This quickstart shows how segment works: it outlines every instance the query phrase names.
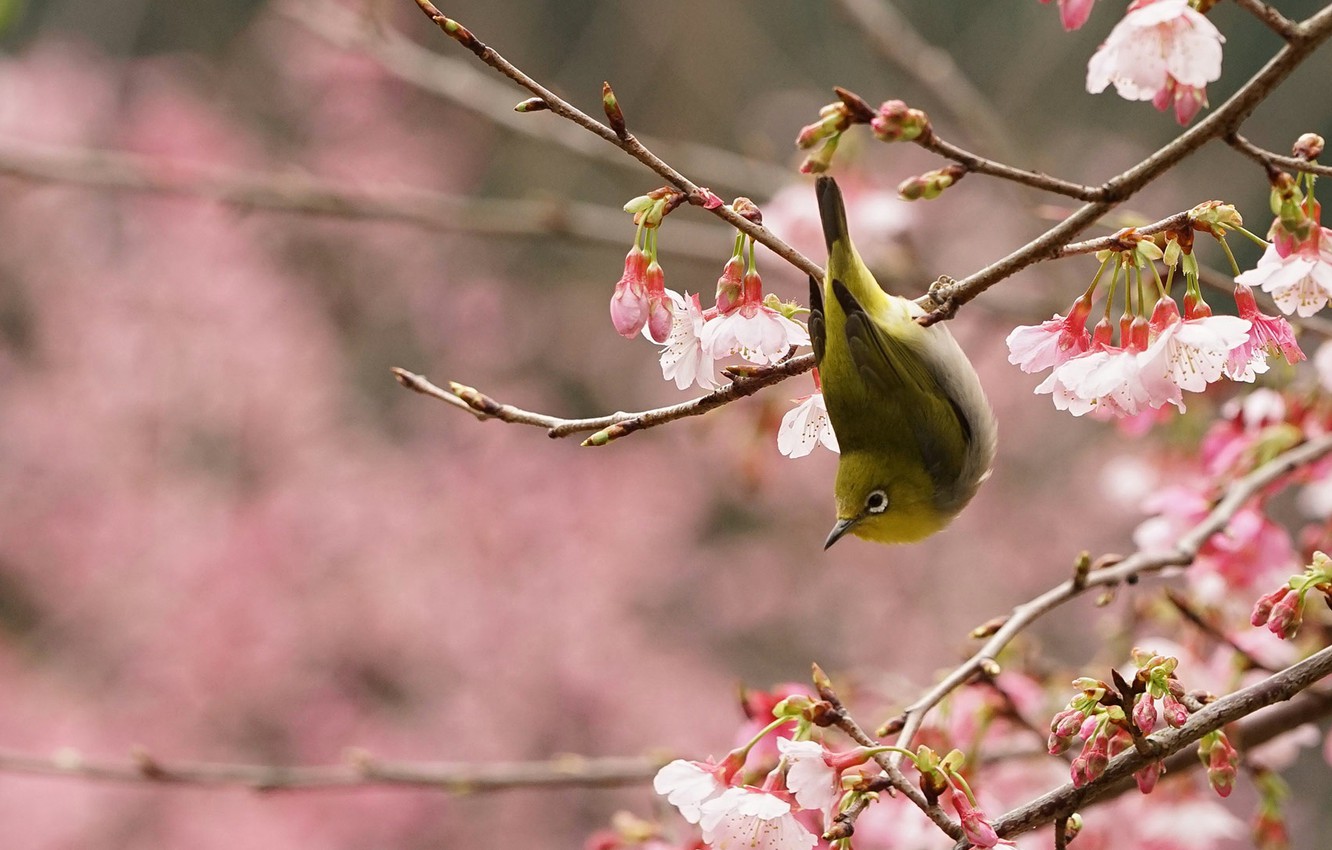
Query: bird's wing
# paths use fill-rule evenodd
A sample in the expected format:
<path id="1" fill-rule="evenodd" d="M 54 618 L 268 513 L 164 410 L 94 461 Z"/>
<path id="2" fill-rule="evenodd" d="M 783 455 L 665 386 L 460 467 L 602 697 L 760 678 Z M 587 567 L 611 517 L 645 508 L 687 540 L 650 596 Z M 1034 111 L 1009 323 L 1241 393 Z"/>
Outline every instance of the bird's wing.
<path id="1" fill-rule="evenodd" d="M 927 352 L 880 327 L 840 280 L 833 279 L 832 290 L 845 316 L 845 334 L 852 361 L 861 377 L 873 391 L 917 409 L 899 409 L 899 421 L 905 421 L 911 430 L 925 466 L 933 479 L 942 486 L 954 484 L 961 473 L 967 445 L 972 440 L 972 425 L 953 397 L 942 385 Z"/>
<path id="2" fill-rule="evenodd" d="M 822 363 L 826 345 L 826 327 L 823 309 L 822 284 L 812 276 L 808 279 L 810 284 L 809 315 L 807 325 L 815 358 L 816 366 Z"/>

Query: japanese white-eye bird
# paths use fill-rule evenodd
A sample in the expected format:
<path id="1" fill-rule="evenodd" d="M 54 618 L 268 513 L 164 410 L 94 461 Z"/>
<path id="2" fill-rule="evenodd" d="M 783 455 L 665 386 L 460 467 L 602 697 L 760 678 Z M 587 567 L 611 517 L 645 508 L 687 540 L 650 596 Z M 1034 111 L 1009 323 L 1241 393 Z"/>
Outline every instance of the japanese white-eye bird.
<path id="1" fill-rule="evenodd" d="M 833 179 L 821 176 L 815 186 L 829 256 L 824 282 L 811 281 L 809 328 L 828 414 L 841 451 L 835 485 L 837 520 L 825 544 L 825 549 L 847 533 L 869 540 L 892 543 L 918 541 L 944 528 L 969 502 L 992 468 L 998 429 L 974 368 L 949 331 L 941 323 L 923 327 L 915 320 L 926 312 L 912 301 L 883 291 L 850 241 L 841 192 Z"/>

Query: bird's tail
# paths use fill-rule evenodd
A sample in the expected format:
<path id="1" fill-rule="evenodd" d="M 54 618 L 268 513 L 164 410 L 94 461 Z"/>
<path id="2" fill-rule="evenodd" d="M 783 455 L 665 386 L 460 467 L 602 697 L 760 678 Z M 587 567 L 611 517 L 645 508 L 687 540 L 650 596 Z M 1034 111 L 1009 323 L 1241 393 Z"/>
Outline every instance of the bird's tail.
<path id="1" fill-rule="evenodd" d="M 841 191 L 834 179 L 826 176 L 822 176 L 817 179 L 816 190 L 821 221 L 827 249 L 830 256 L 834 254 L 835 247 L 839 242 L 844 250 L 850 247 L 846 213 Z"/>

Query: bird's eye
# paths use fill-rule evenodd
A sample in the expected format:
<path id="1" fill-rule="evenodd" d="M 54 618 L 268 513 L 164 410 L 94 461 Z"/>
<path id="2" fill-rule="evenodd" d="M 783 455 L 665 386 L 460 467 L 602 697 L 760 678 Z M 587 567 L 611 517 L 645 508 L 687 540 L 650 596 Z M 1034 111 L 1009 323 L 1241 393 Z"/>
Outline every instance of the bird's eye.
<path id="1" fill-rule="evenodd" d="M 874 490 L 868 496 L 865 503 L 867 511 L 872 514 L 879 514 L 885 511 L 888 506 L 888 501 L 887 494 L 882 490 Z"/>

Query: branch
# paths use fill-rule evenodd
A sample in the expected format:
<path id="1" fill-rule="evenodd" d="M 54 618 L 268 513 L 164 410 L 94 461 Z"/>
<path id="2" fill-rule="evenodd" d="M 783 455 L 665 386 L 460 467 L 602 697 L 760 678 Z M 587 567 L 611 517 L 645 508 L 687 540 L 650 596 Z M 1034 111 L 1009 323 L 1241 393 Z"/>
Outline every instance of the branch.
<path id="1" fill-rule="evenodd" d="M 116 782 L 250 788 L 257 791 L 281 791 L 347 789 L 389 786 L 429 788 L 456 794 L 475 794 L 523 788 L 578 787 L 613 787 L 641 783 L 651 778 L 666 760 L 630 757 L 592 758 L 569 756 L 541 762 L 498 762 L 486 764 L 389 762 L 376 760 L 362 751 L 350 751 L 344 764 L 297 766 L 204 763 L 184 761 L 162 761 L 146 753 L 135 753 L 130 760 L 91 760 L 74 751 L 64 751 L 49 758 L 0 749 L 0 773 L 57 776 Z"/>
<path id="2" fill-rule="evenodd" d="M 951 317 L 957 309 L 1000 281 L 1031 265 L 1056 255 L 1060 247 L 1115 206 L 1123 202 L 1164 172 L 1214 138 L 1224 138 L 1233 133 L 1272 90 L 1289 76 L 1299 64 L 1332 34 L 1332 5 L 1293 28 L 1292 40 L 1221 106 L 1199 123 L 1141 162 L 1105 183 L 1106 200 L 1088 203 L 1035 239 L 1003 258 L 959 281 L 938 288 L 930 298 L 938 305 L 934 311 L 920 320 L 923 325 Z"/>
<path id="3" fill-rule="evenodd" d="M 441 55 L 420 46 L 388 27 L 377 25 L 366 16 L 341 5 L 313 0 L 286 0 L 275 7 L 278 14 L 334 46 L 344 50 L 354 50 L 373 58 L 386 70 L 405 82 L 449 101 L 509 131 L 556 146 L 581 157 L 604 163 L 636 168 L 633 163 L 564 122 L 548 122 L 513 113 L 512 92 L 507 86 L 474 69 L 470 63 Z M 647 145 L 665 150 L 686 169 L 704 174 L 721 185 L 773 192 L 790 181 L 788 169 L 698 143 L 674 143 L 644 139 Z"/>
<path id="4" fill-rule="evenodd" d="M 730 384 L 709 394 L 681 403 L 634 413 L 621 412 L 585 419 L 567 419 L 534 412 L 500 403 L 470 387 L 451 382 L 449 391 L 442 389 L 423 376 L 398 367 L 391 370 L 401 385 L 417 392 L 469 411 L 481 419 L 491 419 L 546 428 L 550 437 L 559 438 L 587 431 L 597 432 L 583 442 L 583 446 L 601 446 L 628 434 L 687 417 L 701 415 L 723 405 L 754 394 L 765 387 L 810 370 L 814 365 L 814 354 L 804 354 L 774 366 L 752 371 L 750 377 L 739 377 Z"/>
<path id="5" fill-rule="evenodd" d="M 993 176 L 1037 189 L 1089 202 L 1106 200 L 1111 192 L 1107 186 L 1091 187 L 1056 178 L 1042 173 L 1017 168 L 976 155 L 941 138 L 931 129 L 915 140 L 916 145 L 963 165 L 968 171 Z"/>
<path id="6" fill-rule="evenodd" d="M 1052 258 L 1062 258 L 1077 255 L 1083 255 L 1104 250 L 1115 250 L 1122 249 L 1121 234 L 1128 230 L 1144 235 L 1151 235 L 1171 230 L 1179 230 L 1188 226 L 1191 211 L 1183 211 L 1156 222 L 1144 225 L 1127 228 L 1111 235 L 1078 242 L 1069 243 L 1059 248 L 1052 254 Z"/>
<path id="7" fill-rule="evenodd" d="M 1229 146 L 1260 163 L 1267 168 L 1278 167 L 1294 171 L 1307 172 L 1323 176 L 1332 176 L 1332 166 L 1327 166 L 1296 157 L 1280 155 L 1255 145 L 1238 133 L 1231 133 L 1225 140 Z"/>
<path id="8" fill-rule="evenodd" d="M 415 0 L 416 4 L 441 30 L 475 55 L 482 61 L 544 101 L 551 111 L 623 150 L 687 195 L 691 201 L 702 203 L 703 197 L 698 186 L 647 148 L 631 133 L 626 132 L 622 137 L 611 128 L 597 121 L 547 89 L 477 38 L 462 24 L 446 17 L 428 0 Z M 825 275 L 821 268 L 762 226 L 754 223 L 736 213 L 728 204 L 712 209 L 713 213 L 769 249 L 805 274 L 821 279 Z"/>
<path id="9" fill-rule="evenodd" d="M 1095 587 L 1115 585 L 1174 566 L 1184 567 L 1193 563 L 1202 547 L 1212 535 L 1224 530 L 1235 513 L 1257 493 L 1295 470 L 1313 463 L 1332 451 L 1332 434 L 1307 442 L 1285 452 L 1234 483 L 1205 519 L 1183 534 L 1173 551 L 1162 553 L 1139 552 L 1098 569 L 1082 572 L 1031 600 L 1016 607 L 1004 622 L 976 653 L 908 707 L 898 720 L 902 725 L 895 744 L 902 748 L 909 748 L 927 713 L 951 692 L 975 676 L 997 668 L 996 658 L 1014 637 L 1043 615 Z"/>
<path id="10" fill-rule="evenodd" d="M 903 794 L 949 837 L 959 840 L 963 833 L 960 825 L 952 820 L 937 803 L 930 803 L 919 789 L 908 781 L 894 760 L 885 753 L 873 757 L 883 772 L 883 778 L 895 790 Z M 870 748 L 879 746 L 880 742 L 874 739 L 852 718 L 827 678 L 816 665 L 814 681 L 820 697 L 831 705 L 833 723 L 859 745 Z M 838 814 L 823 837 L 829 841 L 850 837 L 854 831 L 854 824 L 859 815 L 870 803 L 869 796 L 861 796 L 850 806 Z"/>
<path id="11" fill-rule="evenodd" d="M 244 209 L 255 209 L 343 219 L 392 221 L 443 232 L 463 232 L 486 236 L 560 235 L 623 248 L 628 218 L 621 210 L 562 200 L 478 200 L 402 186 L 349 187 L 340 183 L 298 174 L 264 174 L 186 164 L 122 152 L 0 141 L 0 174 L 19 179 L 118 191 L 202 198 Z M 672 249 L 695 260 L 713 262 L 723 241 L 721 229 L 690 222 L 672 223 Z"/>
<path id="12" fill-rule="evenodd" d="M 1177 752 L 1200 739 L 1206 734 L 1270 705 L 1290 699 L 1316 682 L 1332 673 L 1332 647 L 1327 647 L 1306 659 L 1260 682 L 1212 702 L 1193 714 L 1183 727 L 1166 730 L 1148 737 L 1151 752 L 1144 754 L 1132 748 L 1113 759 L 1103 775 L 1080 789 L 1066 784 L 996 819 L 993 824 L 1000 836 L 1011 837 L 1067 815 L 1101 798 L 1115 794 L 1117 786 L 1128 781 L 1132 774 L 1149 762 Z M 957 849 L 969 846 L 964 842 L 958 842 Z"/>
<path id="13" fill-rule="evenodd" d="M 1285 17 L 1276 9 L 1262 0 L 1234 0 L 1235 4 L 1247 10 L 1262 23 L 1282 38 L 1288 42 L 1298 37 L 1297 24 Z"/>

